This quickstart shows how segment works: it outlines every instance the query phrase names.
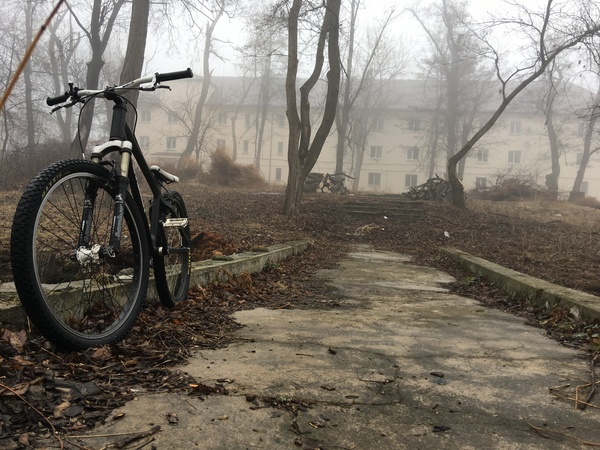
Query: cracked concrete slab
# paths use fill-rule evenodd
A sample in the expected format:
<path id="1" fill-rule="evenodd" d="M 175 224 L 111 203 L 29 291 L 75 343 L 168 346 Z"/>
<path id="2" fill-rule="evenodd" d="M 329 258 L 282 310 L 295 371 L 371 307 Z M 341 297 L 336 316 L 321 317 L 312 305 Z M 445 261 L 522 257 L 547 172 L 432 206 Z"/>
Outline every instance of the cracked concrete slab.
<path id="1" fill-rule="evenodd" d="M 543 336 L 543 331 L 523 324 L 523 319 L 483 306 L 479 302 L 449 293 L 443 286 L 452 278 L 439 271 L 411 264 L 409 256 L 361 249 L 332 268 L 316 275 L 337 289 L 332 293 L 340 307 L 326 310 L 277 310 L 259 309 L 237 312 L 234 318 L 245 326 L 236 333 L 236 341 L 226 348 L 200 352 L 182 368 L 204 384 L 225 383 L 229 396 L 209 396 L 206 400 L 180 395 L 144 394 L 118 411 L 126 418 L 94 429 L 94 433 L 139 431 L 151 424 L 163 425 L 154 442 L 159 449 L 236 449 L 257 448 L 274 449 L 321 448 L 368 449 L 572 449 L 575 441 L 554 433 L 549 440 L 534 432 L 530 426 L 560 431 L 591 442 L 600 442 L 597 409 L 575 410 L 572 402 L 551 396 L 548 388 L 561 386 L 561 393 L 568 396 L 589 377 L 588 364 L 582 355 Z M 256 407 L 255 397 L 296 403 L 298 410 Z M 165 416 L 170 412 L 177 412 L 179 423 L 170 427 Z"/>

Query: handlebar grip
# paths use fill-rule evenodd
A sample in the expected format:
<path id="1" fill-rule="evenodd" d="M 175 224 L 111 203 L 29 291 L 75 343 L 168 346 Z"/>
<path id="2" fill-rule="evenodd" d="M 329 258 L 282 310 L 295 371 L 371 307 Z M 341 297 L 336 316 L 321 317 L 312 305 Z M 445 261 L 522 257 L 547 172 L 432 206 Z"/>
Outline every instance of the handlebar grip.
<path id="1" fill-rule="evenodd" d="M 47 97 L 46 102 L 47 106 L 52 106 L 65 102 L 69 99 L 71 93 L 67 92 L 66 91 L 63 95 L 55 97 Z"/>
<path id="2" fill-rule="evenodd" d="M 164 73 L 160 74 L 156 72 L 156 81 L 161 82 L 193 77 L 193 72 L 189 67 L 187 70 L 174 72 Z"/>

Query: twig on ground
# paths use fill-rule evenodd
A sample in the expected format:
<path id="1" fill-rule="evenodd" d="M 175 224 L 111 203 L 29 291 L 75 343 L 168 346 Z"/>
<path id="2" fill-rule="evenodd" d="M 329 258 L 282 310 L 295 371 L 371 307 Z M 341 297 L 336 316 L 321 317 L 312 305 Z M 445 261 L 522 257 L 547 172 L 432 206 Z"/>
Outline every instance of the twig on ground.
<path id="1" fill-rule="evenodd" d="M 529 427 L 539 434 L 544 437 L 554 439 L 550 436 L 546 436 L 545 433 L 554 434 L 566 437 L 587 446 L 600 447 L 600 443 L 597 443 L 584 440 L 572 435 L 565 433 L 561 431 L 544 428 L 540 428 L 533 425 L 527 422 L 526 422 Z"/>
<path id="2" fill-rule="evenodd" d="M 580 404 L 576 404 L 576 408 L 581 410 L 585 409 L 586 405 L 588 405 L 594 394 L 597 382 L 596 383 L 595 370 L 595 365 L 598 355 L 597 355 L 592 358 L 590 365 L 590 375 L 591 379 L 590 386 L 590 391 L 586 397 L 585 401 Z"/>
<path id="3" fill-rule="evenodd" d="M 130 444 L 136 441 L 150 436 L 161 430 L 161 428 L 158 424 L 147 431 L 133 434 L 129 437 L 124 438 L 117 442 L 108 445 L 101 448 L 101 450 L 105 450 L 111 448 L 116 448 L 121 449 Z"/>

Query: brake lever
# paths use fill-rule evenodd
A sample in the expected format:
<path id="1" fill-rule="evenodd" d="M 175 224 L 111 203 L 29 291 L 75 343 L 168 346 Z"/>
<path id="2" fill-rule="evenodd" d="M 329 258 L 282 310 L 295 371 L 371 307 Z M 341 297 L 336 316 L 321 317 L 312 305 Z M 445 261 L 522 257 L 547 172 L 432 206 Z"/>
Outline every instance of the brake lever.
<path id="1" fill-rule="evenodd" d="M 79 98 L 75 99 L 73 99 L 73 100 L 67 103 L 62 104 L 55 107 L 50 111 L 50 114 L 52 114 L 57 111 L 64 108 L 68 108 L 73 106 L 79 102 L 84 103 L 83 99 Z"/>
<path id="2" fill-rule="evenodd" d="M 140 87 L 139 90 L 142 91 L 154 91 L 158 89 L 166 89 L 171 90 L 170 86 L 163 85 L 159 84 L 154 84 L 154 85 L 146 87 Z"/>

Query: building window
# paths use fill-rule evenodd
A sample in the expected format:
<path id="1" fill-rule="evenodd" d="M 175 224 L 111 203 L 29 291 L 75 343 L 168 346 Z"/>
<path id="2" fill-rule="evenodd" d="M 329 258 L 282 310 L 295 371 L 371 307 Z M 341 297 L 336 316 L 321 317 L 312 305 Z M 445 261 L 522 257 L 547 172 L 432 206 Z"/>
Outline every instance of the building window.
<path id="1" fill-rule="evenodd" d="M 144 109 L 140 111 L 140 121 L 143 122 L 150 122 L 151 120 L 151 110 L 148 109 Z"/>
<path id="2" fill-rule="evenodd" d="M 511 121 L 510 124 L 510 133 L 513 134 L 520 134 L 521 132 L 521 121 Z"/>
<path id="3" fill-rule="evenodd" d="M 249 142 L 248 140 L 244 140 L 243 142 L 243 146 L 242 153 L 247 154 L 248 154 L 249 150 Z"/>
<path id="4" fill-rule="evenodd" d="M 281 181 L 282 175 L 282 169 L 280 168 L 276 168 L 275 171 L 275 181 Z"/>
<path id="5" fill-rule="evenodd" d="M 177 145 L 177 138 L 175 137 L 167 137 L 166 140 L 166 149 L 171 151 L 176 149 Z"/>
<path id="6" fill-rule="evenodd" d="M 412 160 L 417 161 L 419 158 L 419 151 L 418 147 L 411 147 L 407 149 L 407 160 Z"/>
<path id="7" fill-rule="evenodd" d="M 509 151 L 508 154 L 508 162 L 512 164 L 520 164 L 521 162 L 521 151 Z"/>
<path id="8" fill-rule="evenodd" d="M 252 122 L 252 115 L 248 113 L 249 114 L 245 114 L 245 124 L 247 127 L 251 126 Z"/>
<path id="9" fill-rule="evenodd" d="M 580 192 L 582 192 L 586 195 L 588 195 L 589 183 L 586 181 L 582 181 L 580 189 Z"/>
<path id="10" fill-rule="evenodd" d="M 382 155 L 382 146 L 371 146 L 370 149 L 370 154 L 371 158 L 376 159 L 381 159 Z"/>
<path id="11" fill-rule="evenodd" d="M 140 136 L 138 140 L 140 148 L 149 148 L 150 146 L 150 137 L 148 136 Z"/>
<path id="12" fill-rule="evenodd" d="M 174 123 L 178 122 L 178 118 L 173 114 L 169 113 L 167 115 L 167 122 L 170 123 Z"/>
<path id="13" fill-rule="evenodd" d="M 576 154 L 576 163 L 578 166 L 581 165 L 583 154 L 580 152 Z"/>
<path id="14" fill-rule="evenodd" d="M 379 173 L 368 173 L 368 186 L 380 186 L 381 178 L 381 174 Z"/>
<path id="15" fill-rule="evenodd" d="M 409 130 L 414 131 L 420 131 L 421 127 L 420 126 L 420 120 L 414 119 L 410 119 L 409 122 Z"/>
<path id="16" fill-rule="evenodd" d="M 283 114 L 279 114 L 281 115 L 278 115 L 278 126 L 282 128 L 285 126 L 285 116 Z"/>
<path id="17" fill-rule="evenodd" d="M 486 189 L 487 185 L 487 179 L 484 177 L 476 177 L 476 179 L 475 188 L 479 190 L 484 189 Z"/>
<path id="18" fill-rule="evenodd" d="M 373 120 L 373 127 L 374 131 L 383 131 L 384 125 L 384 119 L 382 118 L 378 118 Z"/>
<path id="19" fill-rule="evenodd" d="M 216 145 L 217 149 L 224 149 L 226 146 L 226 140 L 224 139 L 217 139 L 216 141 Z"/>
<path id="20" fill-rule="evenodd" d="M 284 143 L 281 141 L 279 141 L 278 143 L 277 154 L 282 156 L 284 148 Z"/>
<path id="21" fill-rule="evenodd" d="M 488 162 L 488 149 L 479 149 L 477 152 L 477 162 Z"/>
<path id="22" fill-rule="evenodd" d="M 228 121 L 227 113 L 223 113 L 219 115 L 218 124 L 221 125 L 227 125 L 227 119 Z"/>
<path id="23" fill-rule="evenodd" d="M 417 174 L 406 174 L 405 177 L 405 186 L 408 187 L 416 186 L 418 177 Z"/>

